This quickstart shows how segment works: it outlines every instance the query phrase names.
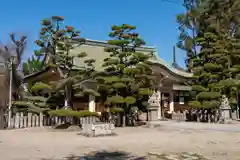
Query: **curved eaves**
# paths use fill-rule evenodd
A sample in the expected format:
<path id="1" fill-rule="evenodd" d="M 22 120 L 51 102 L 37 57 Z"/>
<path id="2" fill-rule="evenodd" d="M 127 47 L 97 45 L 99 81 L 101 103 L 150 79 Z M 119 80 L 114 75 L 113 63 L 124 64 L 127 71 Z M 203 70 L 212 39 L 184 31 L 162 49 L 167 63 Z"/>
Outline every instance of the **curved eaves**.
<path id="1" fill-rule="evenodd" d="M 184 72 L 176 69 L 170 66 L 164 61 L 158 58 L 156 59 L 158 60 L 152 60 L 152 59 L 148 61 L 154 64 L 160 65 L 165 68 L 171 73 L 176 76 L 178 76 L 186 78 L 190 78 L 194 75 L 192 73 Z"/>

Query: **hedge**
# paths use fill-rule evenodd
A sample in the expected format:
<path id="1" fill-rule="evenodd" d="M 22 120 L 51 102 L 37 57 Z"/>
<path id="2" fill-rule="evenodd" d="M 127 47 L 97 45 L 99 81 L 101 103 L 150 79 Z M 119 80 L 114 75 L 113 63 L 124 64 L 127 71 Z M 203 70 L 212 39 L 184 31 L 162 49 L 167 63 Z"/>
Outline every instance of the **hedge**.
<path id="1" fill-rule="evenodd" d="M 49 115 L 54 116 L 66 116 L 81 117 L 88 117 L 95 116 L 99 116 L 99 114 L 95 112 L 91 112 L 87 110 L 77 111 L 76 111 L 69 109 L 58 109 L 56 110 L 52 110 L 48 112 Z"/>

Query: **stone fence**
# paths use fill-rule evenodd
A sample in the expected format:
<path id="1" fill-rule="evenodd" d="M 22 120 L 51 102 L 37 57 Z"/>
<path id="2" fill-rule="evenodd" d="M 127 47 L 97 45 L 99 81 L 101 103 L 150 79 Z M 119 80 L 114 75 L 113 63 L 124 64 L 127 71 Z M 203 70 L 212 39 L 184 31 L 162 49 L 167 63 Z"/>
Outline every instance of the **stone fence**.
<path id="1" fill-rule="evenodd" d="M 54 126 L 63 124 L 67 122 L 69 122 L 74 125 L 91 124 L 95 123 L 95 122 L 99 121 L 98 117 L 64 117 L 50 116 L 46 116 L 40 113 L 41 114 L 36 114 L 28 113 L 27 115 L 23 115 L 25 114 L 21 112 L 22 113 L 16 113 L 11 119 L 11 127 L 9 128 L 24 128 L 37 127 L 50 126 Z M 9 118 L 5 117 L 6 120 Z"/>
<path id="2" fill-rule="evenodd" d="M 186 114 L 184 113 L 178 113 L 180 112 L 177 113 L 173 112 L 172 115 L 172 120 L 181 121 L 186 121 Z"/>

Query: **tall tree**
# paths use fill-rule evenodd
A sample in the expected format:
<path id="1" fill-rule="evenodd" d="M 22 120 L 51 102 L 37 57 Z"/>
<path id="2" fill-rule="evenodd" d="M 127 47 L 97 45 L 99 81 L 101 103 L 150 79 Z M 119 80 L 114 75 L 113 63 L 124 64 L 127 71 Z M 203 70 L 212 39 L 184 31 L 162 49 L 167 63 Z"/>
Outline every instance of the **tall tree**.
<path id="1" fill-rule="evenodd" d="M 236 79 L 239 73 L 239 51 L 240 45 L 238 36 L 239 24 L 239 15 L 240 5 L 239 1 L 227 0 L 214 0 L 212 1 L 206 0 L 201 2 L 197 7 L 197 22 L 195 27 L 198 28 L 197 35 L 194 40 L 196 46 L 200 49 L 194 56 L 190 56 L 189 59 L 191 61 L 191 65 L 188 66 L 190 70 L 194 73 L 194 80 L 191 82 L 193 91 L 195 91 L 196 95 L 196 100 L 191 102 L 190 105 L 201 109 L 207 109 L 210 113 L 215 107 L 215 109 L 219 107 L 221 95 L 225 95 L 232 100 L 231 103 L 236 102 L 236 98 L 235 94 L 232 89 L 238 86 L 237 80 Z"/>
<path id="2" fill-rule="evenodd" d="M 152 95 L 154 89 L 152 85 L 155 78 L 151 69 L 147 62 L 150 57 L 149 55 L 142 53 L 136 51 L 136 48 L 141 46 L 145 44 L 143 40 L 139 38 L 139 34 L 135 32 L 136 27 L 127 24 L 123 24 L 118 26 L 116 25 L 112 26 L 112 30 L 108 35 L 113 39 L 107 42 L 112 46 L 105 49 L 106 51 L 110 53 L 110 57 L 105 59 L 103 66 L 105 69 L 104 73 L 102 73 L 102 76 L 97 77 L 102 87 L 106 89 L 107 95 L 105 103 L 111 108 L 120 108 L 124 110 L 125 115 L 131 116 L 137 109 L 141 109 L 142 103 L 147 101 L 149 95 Z M 123 125 L 125 125 L 125 117 L 124 121 Z"/>
<path id="3" fill-rule="evenodd" d="M 78 47 L 86 41 L 82 38 L 78 38 L 80 33 L 70 26 L 64 26 L 63 23 L 64 19 L 62 18 L 64 17 L 54 16 L 49 19 L 44 19 L 42 22 L 42 27 L 40 33 L 40 39 L 35 41 L 39 47 L 39 51 L 35 52 L 35 56 L 38 59 L 33 58 L 29 61 L 27 65 L 34 72 L 41 70 L 45 66 L 54 67 L 60 75 L 60 79 L 53 82 L 46 83 L 42 82 L 37 82 L 34 84 L 30 84 L 25 87 L 25 96 L 19 101 L 15 101 L 14 104 L 17 110 L 22 110 L 37 113 L 47 111 L 53 109 L 55 110 L 63 106 L 67 108 L 71 106 L 72 96 L 81 97 L 85 94 L 93 94 L 96 96 L 99 94 L 94 90 L 90 88 L 95 88 L 88 85 L 95 84 L 93 78 L 93 74 L 94 68 L 93 63 L 96 61 L 91 59 L 85 59 L 83 66 L 76 66 L 73 62 L 74 58 L 86 58 L 87 54 L 85 53 L 70 53 L 70 51 L 76 47 Z M 59 111 L 63 115 L 63 110 L 57 110 L 54 114 L 57 115 Z M 79 44 L 73 42 L 75 37 L 79 43 Z M 72 114 L 76 114 L 75 112 L 71 112 Z M 65 113 L 69 115 L 68 111 Z M 43 61 L 39 60 L 43 59 Z"/>
<path id="4" fill-rule="evenodd" d="M 190 72 L 191 70 L 191 64 L 192 66 L 191 58 L 196 56 L 198 50 L 196 42 L 196 38 L 200 30 L 200 24 L 198 23 L 199 15 L 199 10 L 200 0 L 184 0 L 184 1 L 183 5 L 186 10 L 186 13 L 178 14 L 176 19 L 179 26 L 178 28 L 180 33 L 179 38 L 179 40 L 177 44 L 178 47 L 183 50 L 186 51 L 187 55 L 186 64 Z"/>
<path id="5" fill-rule="evenodd" d="M 19 99 L 21 95 L 22 87 L 23 74 L 19 71 L 19 68 L 21 64 L 22 60 L 23 53 L 26 46 L 26 36 L 17 37 L 15 34 L 11 33 L 10 36 L 11 42 L 12 40 L 12 44 L 11 46 L 7 45 L 4 45 L 0 47 L 0 55 L 4 60 L 7 67 L 7 69 L 5 75 L 6 79 L 5 84 L 7 86 L 9 86 L 9 81 L 10 73 L 12 73 L 12 86 L 13 96 L 15 99 Z M 12 72 L 9 71 L 12 70 Z"/>
<path id="6" fill-rule="evenodd" d="M 11 33 L 10 36 L 11 42 L 12 40 L 12 45 L 4 45 L 0 46 L 0 55 L 4 61 L 6 68 L 4 75 L 5 85 L 4 83 L 5 87 L 2 90 L 1 102 L 0 111 L 0 126 L 1 128 L 5 127 L 4 120 L 5 120 L 4 115 L 7 110 L 6 100 L 7 101 L 10 95 L 12 99 L 12 97 L 15 99 L 20 99 L 22 96 L 22 90 L 23 88 L 22 83 L 23 77 L 22 73 L 18 71 L 21 62 L 23 53 L 26 46 L 26 36 L 17 37 L 15 34 Z M 10 84 L 12 89 L 10 91 Z M 9 78 L 12 77 L 11 79 Z"/>
<path id="7" fill-rule="evenodd" d="M 199 53 L 201 46 L 197 45 L 196 39 L 203 36 L 205 32 L 210 31 L 210 33 L 217 24 L 220 31 L 227 33 L 232 36 L 239 32 L 239 2 L 232 0 L 211 0 L 213 1 L 207 0 L 185 0 L 183 5 L 187 12 L 177 15 L 177 22 L 179 25 L 179 31 L 180 33 L 179 38 L 178 47 L 186 51 L 187 55 L 186 64 L 190 72 L 192 65 L 191 58 L 195 57 Z"/>
<path id="8" fill-rule="evenodd" d="M 53 16 L 49 19 L 44 19 L 42 22 L 42 26 L 40 34 L 40 39 L 35 42 L 40 48 L 40 49 L 44 55 L 44 62 L 46 65 L 50 65 L 55 67 L 57 71 L 60 75 L 60 81 L 56 82 L 55 91 L 59 91 L 64 90 L 65 98 L 64 106 L 66 107 L 70 106 L 71 99 L 74 94 L 79 96 L 83 94 L 91 94 L 98 95 L 95 91 L 90 89 L 86 86 L 87 82 L 92 81 L 92 74 L 94 70 L 93 64 L 96 60 L 90 59 L 85 60 L 83 66 L 76 66 L 73 62 L 74 58 L 82 58 L 87 56 L 86 52 L 75 54 L 70 54 L 70 50 L 74 49 L 74 47 L 78 47 L 86 42 L 84 38 L 79 38 L 80 31 L 75 30 L 73 26 L 64 26 L 63 24 L 64 18 L 59 16 Z M 74 45 L 73 39 L 78 37 L 78 46 Z"/>

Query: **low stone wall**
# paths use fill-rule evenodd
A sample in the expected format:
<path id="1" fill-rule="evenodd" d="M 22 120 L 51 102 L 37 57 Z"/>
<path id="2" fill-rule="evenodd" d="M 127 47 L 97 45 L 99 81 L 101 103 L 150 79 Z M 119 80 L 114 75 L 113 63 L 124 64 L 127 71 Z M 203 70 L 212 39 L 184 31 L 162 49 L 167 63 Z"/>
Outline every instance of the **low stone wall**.
<path id="1" fill-rule="evenodd" d="M 82 124 L 82 129 L 83 129 L 81 133 L 83 135 L 89 137 L 106 136 L 111 135 L 115 135 L 115 128 L 114 124 L 110 123 L 96 123 L 94 124 Z"/>

